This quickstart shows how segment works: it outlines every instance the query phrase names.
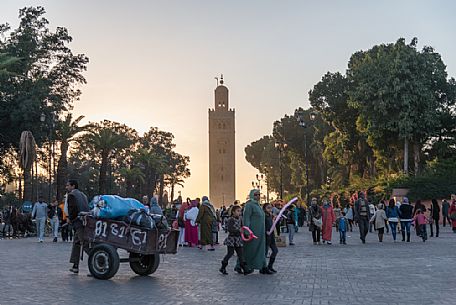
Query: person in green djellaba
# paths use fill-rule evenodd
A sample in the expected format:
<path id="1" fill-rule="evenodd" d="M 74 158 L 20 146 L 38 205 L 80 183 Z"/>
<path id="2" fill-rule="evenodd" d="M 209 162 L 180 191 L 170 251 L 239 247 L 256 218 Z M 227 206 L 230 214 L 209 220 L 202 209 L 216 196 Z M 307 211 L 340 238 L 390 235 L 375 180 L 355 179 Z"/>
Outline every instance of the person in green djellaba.
<path id="1" fill-rule="evenodd" d="M 256 269 L 260 271 L 261 274 L 272 274 L 272 272 L 267 268 L 265 251 L 266 247 L 265 217 L 265 214 L 259 202 L 260 198 L 260 190 L 254 189 L 250 191 L 249 197 L 250 199 L 245 203 L 243 215 L 243 225 L 250 228 L 254 235 L 258 237 L 258 238 L 244 243 L 244 256 L 248 270 L 251 272 Z M 242 270 L 238 264 L 234 270 L 241 274 Z"/>
<path id="2" fill-rule="evenodd" d="M 202 204 L 199 210 L 196 222 L 200 224 L 200 250 L 207 245 L 211 245 L 208 251 L 215 251 L 214 245 L 213 236 L 213 227 L 216 223 L 216 217 L 215 210 L 213 206 L 210 202 L 208 196 L 202 196 Z"/>

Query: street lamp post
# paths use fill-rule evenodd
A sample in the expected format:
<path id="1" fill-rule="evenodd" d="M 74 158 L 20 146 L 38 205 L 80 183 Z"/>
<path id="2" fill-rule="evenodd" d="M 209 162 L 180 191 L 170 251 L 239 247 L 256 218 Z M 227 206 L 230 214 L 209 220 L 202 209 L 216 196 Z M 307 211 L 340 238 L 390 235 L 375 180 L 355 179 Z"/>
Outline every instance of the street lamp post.
<path id="1" fill-rule="evenodd" d="M 52 195 L 52 191 L 53 165 L 54 161 L 53 159 L 54 155 L 53 134 L 55 126 L 55 116 L 53 112 L 48 123 L 49 132 L 48 135 L 49 146 L 48 147 L 49 151 L 48 162 L 48 202 L 50 203 L 52 199 L 51 197 Z M 47 122 L 46 121 L 46 115 L 42 112 L 40 116 L 40 121 L 43 123 Z"/>
<path id="2" fill-rule="evenodd" d="M 262 182 L 266 181 L 265 180 L 265 178 L 263 174 L 256 174 L 256 181 L 252 181 L 252 187 L 260 190 L 260 194 L 263 188 Z M 269 191 L 267 187 L 266 194 L 266 202 L 269 202 Z M 261 199 L 261 196 L 260 197 Z"/>
<path id="3" fill-rule="evenodd" d="M 283 172 L 282 155 L 283 151 L 287 146 L 287 144 L 286 143 L 282 143 L 276 142 L 275 145 L 279 152 L 279 159 L 280 177 L 280 199 L 283 199 Z"/>
<path id="4" fill-rule="evenodd" d="M 313 112 L 310 113 L 310 122 L 308 123 L 307 124 L 304 118 L 304 113 L 301 111 L 297 113 L 297 119 L 299 123 L 299 126 L 303 128 L 304 130 L 304 151 L 305 165 L 306 167 L 305 171 L 306 177 L 306 202 L 308 205 L 310 197 L 309 184 L 309 165 L 308 156 L 307 139 L 307 135 L 305 131 L 306 128 L 315 120 L 316 114 Z"/>

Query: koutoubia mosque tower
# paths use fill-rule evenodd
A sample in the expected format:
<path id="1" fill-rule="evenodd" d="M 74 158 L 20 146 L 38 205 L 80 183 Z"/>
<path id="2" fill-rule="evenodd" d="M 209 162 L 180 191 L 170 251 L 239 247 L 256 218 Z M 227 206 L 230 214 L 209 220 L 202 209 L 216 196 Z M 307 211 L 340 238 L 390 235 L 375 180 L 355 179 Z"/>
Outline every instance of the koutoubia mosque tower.
<path id="1" fill-rule="evenodd" d="M 209 109 L 209 197 L 211 201 L 215 206 L 219 207 L 223 205 L 229 205 L 235 201 L 235 185 L 236 181 L 235 176 L 235 110 L 229 108 L 229 93 L 228 88 L 224 85 L 223 74 L 219 81 L 217 77 L 217 86 L 215 90 L 215 105 L 214 109 Z"/>

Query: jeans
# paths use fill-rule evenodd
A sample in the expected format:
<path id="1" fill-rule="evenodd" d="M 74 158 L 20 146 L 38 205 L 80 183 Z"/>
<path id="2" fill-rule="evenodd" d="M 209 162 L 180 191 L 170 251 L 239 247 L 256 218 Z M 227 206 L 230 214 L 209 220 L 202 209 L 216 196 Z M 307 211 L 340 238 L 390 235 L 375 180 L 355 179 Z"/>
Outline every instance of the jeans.
<path id="1" fill-rule="evenodd" d="M 407 232 L 405 233 L 410 234 L 411 225 L 411 221 L 401 221 L 400 224 L 401 224 L 401 228 L 402 232 Z"/>
<path id="2" fill-rule="evenodd" d="M 389 222 L 389 223 L 391 230 L 392 236 L 394 241 L 396 240 L 397 226 L 398 223 L 396 222 Z"/>
<path id="3" fill-rule="evenodd" d="M 439 235 L 439 225 L 438 220 L 433 219 L 432 223 L 430 225 L 430 232 L 432 237 L 434 234 L 433 226 L 434 227 L 435 225 L 436 231 L 436 237 L 440 236 Z"/>
<path id="4" fill-rule="evenodd" d="M 346 243 L 346 231 L 339 231 L 340 235 L 340 242 L 342 243 Z"/>
<path id="5" fill-rule="evenodd" d="M 58 237 L 59 224 L 59 220 L 57 216 L 55 216 L 50 220 L 51 224 L 53 237 L 56 238 Z"/>
<path id="6" fill-rule="evenodd" d="M 359 225 L 360 239 L 364 242 L 368 232 L 369 228 L 369 221 L 368 217 L 359 217 L 358 221 Z"/>
<path id="7" fill-rule="evenodd" d="M 179 234 L 178 241 L 178 245 L 184 245 L 185 243 L 185 228 L 179 227 Z"/>
<path id="8" fill-rule="evenodd" d="M 295 232 L 295 225 L 293 224 L 287 224 L 289 237 L 289 243 L 293 243 L 293 240 Z"/>
<path id="9" fill-rule="evenodd" d="M 451 218 L 450 220 L 449 215 L 443 215 L 443 227 L 447 226 L 446 225 L 447 220 L 450 226 L 451 224 Z"/>
<path id="10" fill-rule="evenodd" d="M 428 239 L 427 238 L 426 224 L 421 224 L 423 225 L 419 225 L 420 231 L 419 229 L 420 235 L 422 238 L 423 242 Z"/>
<path id="11" fill-rule="evenodd" d="M 46 220 L 48 220 L 44 217 L 42 218 L 36 218 L 36 227 L 37 235 L 39 240 L 44 240 L 44 236 L 45 230 Z"/>

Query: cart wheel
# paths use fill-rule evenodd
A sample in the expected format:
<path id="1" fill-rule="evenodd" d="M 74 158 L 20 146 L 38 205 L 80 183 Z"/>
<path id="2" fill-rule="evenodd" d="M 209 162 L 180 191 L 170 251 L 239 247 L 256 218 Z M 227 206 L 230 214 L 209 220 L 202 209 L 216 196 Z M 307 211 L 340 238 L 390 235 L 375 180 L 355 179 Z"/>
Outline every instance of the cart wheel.
<path id="1" fill-rule="evenodd" d="M 133 253 L 131 252 L 129 258 L 130 256 L 130 268 L 137 274 L 143 276 L 149 275 L 155 272 L 157 269 L 159 265 L 160 261 L 159 254 L 141 255 L 143 254 Z"/>
<path id="2" fill-rule="evenodd" d="M 88 263 L 89 271 L 95 278 L 104 280 L 112 278 L 117 272 L 119 268 L 120 262 L 119 256 L 116 249 L 112 246 L 107 244 L 99 244 L 94 247 L 90 252 Z"/>

